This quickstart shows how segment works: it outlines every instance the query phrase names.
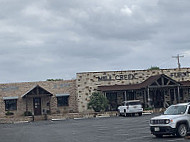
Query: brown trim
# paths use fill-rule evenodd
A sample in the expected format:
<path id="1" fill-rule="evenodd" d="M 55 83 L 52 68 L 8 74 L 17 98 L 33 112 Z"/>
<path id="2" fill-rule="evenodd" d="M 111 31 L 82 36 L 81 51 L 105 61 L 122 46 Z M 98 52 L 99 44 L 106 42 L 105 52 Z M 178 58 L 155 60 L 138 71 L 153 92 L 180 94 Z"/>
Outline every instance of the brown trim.
<path id="1" fill-rule="evenodd" d="M 98 90 L 103 91 L 118 91 L 133 90 L 137 90 L 149 87 L 150 88 L 154 88 L 169 87 L 175 87 L 180 86 L 180 83 L 163 74 L 159 74 L 161 75 L 157 75 L 149 77 L 148 79 L 143 82 L 138 84 L 124 85 L 119 85 L 103 86 L 98 86 Z M 166 86 L 161 85 L 155 86 L 156 85 L 152 86 L 151 86 L 155 81 L 156 83 L 159 78 L 160 80 L 160 77 L 163 81 L 164 79 L 165 78 L 175 83 L 175 85 L 164 85 Z"/>

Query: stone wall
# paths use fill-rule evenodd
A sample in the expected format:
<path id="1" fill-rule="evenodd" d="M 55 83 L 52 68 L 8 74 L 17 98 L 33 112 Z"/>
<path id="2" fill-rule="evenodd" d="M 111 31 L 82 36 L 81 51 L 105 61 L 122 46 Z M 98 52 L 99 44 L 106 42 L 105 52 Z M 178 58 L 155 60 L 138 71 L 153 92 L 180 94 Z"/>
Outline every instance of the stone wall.
<path id="1" fill-rule="evenodd" d="M 150 70 L 137 70 L 121 71 L 117 71 L 97 72 L 93 72 L 77 73 L 77 77 L 76 81 L 77 89 L 78 102 L 79 112 L 83 112 L 87 110 L 87 103 L 89 102 L 90 98 L 89 98 L 93 92 L 97 91 L 98 86 L 105 85 L 116 85 L 137 84 L 142 82 L 149 78 L 151 76 L 157 75 L 160 74 L 164 74 L 168 76 L 177 81 L 186 81 L 190 80 L 190 68 L 183 68 L 179 70 L 177 69 L 170 69 Z"/>
<path id="2" fill-rule="evenodd" d="M 6 112 L 5 109 L 5 103 L 3 99 L 3 97 L 13 97 L 18 96 L 17 105 L 17 110 L 13 111 L 15 117 L 16 116 L 22 116 L 26 110 L 26 99 L 21 97 L 23 96 L 22 95 L 26 94 L 27 92 L 37 85 L 38 85 L 43 88 L 54 95 L 51 97 L 50 104 L 51 111 L 52 113 L 61 112 L 59 113 L 68 112 L 78 112 L 77 98 L 76 93 L 76 80 L 67 80 L 65 81 L 50 81 L 34 82 L 14 83 L 4 84 L 0 84 L 0 117 L 4 117 Z M 69 106 L 65 107 L 57 107 L 57 103 L 56 94 L 70 94 L 69 99 Z M 47 95 L 46 97 L 42 97 L 42 110 L 44 109 L 48 109 L 49 107 L 48 105 L 47 107 L 48 97 Z M 28 101 L 28 110 L 32 112 L 33 112 L 33 100 L 32 98 L 28 98 L 27 103 Z"/>

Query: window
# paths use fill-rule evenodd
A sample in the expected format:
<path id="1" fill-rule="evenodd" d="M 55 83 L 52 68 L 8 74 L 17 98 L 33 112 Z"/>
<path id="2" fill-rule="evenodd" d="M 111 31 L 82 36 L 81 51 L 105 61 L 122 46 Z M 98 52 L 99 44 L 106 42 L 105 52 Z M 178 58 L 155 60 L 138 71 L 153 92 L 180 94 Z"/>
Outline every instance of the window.
<path id="1" fill-rule="evenodd" d="M 17 110 L 17 99 L 12 99 L 14 100 L 5 100 L 5 110 L 8 111 Z"/>
<path id="2" fill-rule="evenodd" d="M 58 108 L 60 106 L 68 106 L 69 104 L 68 105 L 68 100 L 69 96 L 60 96 L 62 97 L 57 97 L 57 104 Z"/>

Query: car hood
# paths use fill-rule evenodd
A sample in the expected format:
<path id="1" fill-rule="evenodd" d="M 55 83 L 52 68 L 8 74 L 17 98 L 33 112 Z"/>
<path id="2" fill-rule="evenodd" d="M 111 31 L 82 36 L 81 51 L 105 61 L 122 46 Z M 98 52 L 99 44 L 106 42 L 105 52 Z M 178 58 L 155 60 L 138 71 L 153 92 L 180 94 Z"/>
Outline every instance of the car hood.
<path id="1" fill-rule="evenodd" d="M 151 118 L 151 120 L 158 119 L 175 119 L 182 116 L 183 115 L 162 115 L 158 116 Z"/>

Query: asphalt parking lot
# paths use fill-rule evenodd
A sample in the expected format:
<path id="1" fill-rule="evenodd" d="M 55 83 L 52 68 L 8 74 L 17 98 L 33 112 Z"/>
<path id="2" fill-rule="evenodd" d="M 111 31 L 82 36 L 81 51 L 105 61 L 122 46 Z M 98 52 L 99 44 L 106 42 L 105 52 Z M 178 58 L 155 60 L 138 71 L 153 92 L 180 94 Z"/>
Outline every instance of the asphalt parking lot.
<path id="1" fill-rule="evenodd" d="M 74 119 L 59 121 L 44 121 L 28 123 L 12 124 L 0 124 L 0 142 L 141 142 L 164 141 L 168 142 L 177 141 L 175 142 L 182 141 L 188 141 L 188 139 L 180 138 L 169 136 L 162 138 L 157 138 L 150 134 L 149 127 L 149 119 L 154 115 L 144 115 L 140 117 L 139 116 L 131 117 L 114 117 L 102 118 L 80 119 Z"/>

